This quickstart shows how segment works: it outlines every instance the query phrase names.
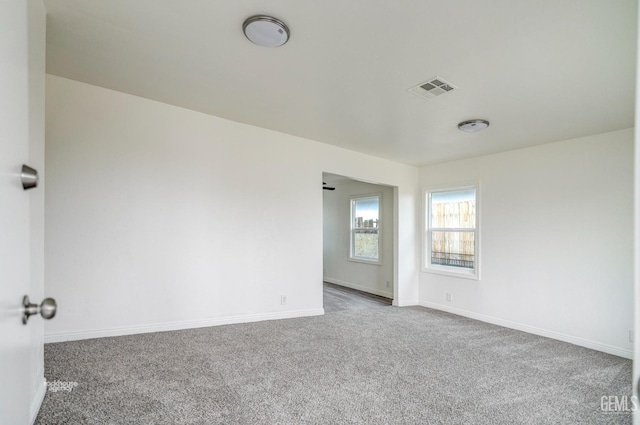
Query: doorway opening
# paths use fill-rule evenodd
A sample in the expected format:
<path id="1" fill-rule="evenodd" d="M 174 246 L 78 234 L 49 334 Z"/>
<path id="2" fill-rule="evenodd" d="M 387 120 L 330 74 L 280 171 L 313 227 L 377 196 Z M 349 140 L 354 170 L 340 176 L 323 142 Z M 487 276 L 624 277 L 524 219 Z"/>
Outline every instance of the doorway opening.
<path id="1" fill-rule="evenodd" d="M 365 182 L 343 176 L 323 172 L 323 243 L 323 305 L 326 313 L 336 311 L 367 308 L 390 305 L 394 297 L 394 280 L 395 187 Z"/>

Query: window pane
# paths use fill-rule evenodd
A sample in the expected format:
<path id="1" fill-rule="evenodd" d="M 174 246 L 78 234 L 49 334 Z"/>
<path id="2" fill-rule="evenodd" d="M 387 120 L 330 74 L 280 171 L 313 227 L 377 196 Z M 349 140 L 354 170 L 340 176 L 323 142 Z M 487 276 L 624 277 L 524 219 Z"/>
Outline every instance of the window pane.
<path id="1" fill-rule="evenodd" d="M 431 264 L 473 269 L 475 262 L 475 232 L 454 232 L 432 231 L 432 240 Z"/>
<path id="2" fill-rule="evenodd" d="M 436 192 L 431 192 L 431 228 L 476 228 L 475 210 L 476 202 L 476 189 L 465 189 L 461 190 Z"/>
<path id="3" fill-rule="evenodd" d="M 354 251 L 353 253 L 354 257 L 357 257 L 377 260 L 379 258 L 378 251 L 379 244 L 378 243 L 378 229 L 360 229 L 354 230 L 353 239 L 353 247 Z"/>
<path id="4" fill-rule="evenodd" d="M 379 210 L 379 199 L 377 197 L 373 198 L 357 199 L 353 201 L 353 221 L 354 219 L 353 228 L 378 228 Z"/>

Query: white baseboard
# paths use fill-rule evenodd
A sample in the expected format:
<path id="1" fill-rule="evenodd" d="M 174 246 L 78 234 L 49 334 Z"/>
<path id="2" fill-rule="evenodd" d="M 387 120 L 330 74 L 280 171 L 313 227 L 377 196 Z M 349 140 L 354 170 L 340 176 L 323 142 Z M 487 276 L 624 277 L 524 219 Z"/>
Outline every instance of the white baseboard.
<path id="1" fill-rule="evenodd" d="M 34 424 L 46 394 L 46 382 L 43 376 L 42 383 L 38 387 L 38 389 L 33 398 L 30 405 L 30 424 L 32 425 Z"/>
<path id="2" fill-rule="evenodd" d="M 400 307 L 415 306 L 420 304 L 417 300 L 393 300 L 392 305 L 396 307 Z"/>
<path id="3" fill-rule="evenodd" d="M 384 291 L 353 283 L 329 277 L 325 277 L 322 279 L 326 282 L 334 284 L 369 293 L 391 299 L 393 299 L 393 292 Z"/>
<path id="4" fill-rule="evenodd" d="M 625 358 L 633 359 L 633 350 L 613 346 L 590 340 L 540 328 L 473 312 L 444 305 L 420 300 L 419 305 L 426 307 L 435 309 L 466 317 L 485 322 L 517 330 L 558 340 Z"/>
<path id="5" fill-rule="evenodd" d="M 206 319 L 155 324 L 84 331 L 52 333 L 44 335 L 44 339 L 45 343 L 50 343 L 79 340 L 95 338 L 119 336 L 136 334 L 178 330 L 234 324 L 301 317 L 324 315 L 324 308 L 278 312 L 251 315 L 233 316 Z"/>

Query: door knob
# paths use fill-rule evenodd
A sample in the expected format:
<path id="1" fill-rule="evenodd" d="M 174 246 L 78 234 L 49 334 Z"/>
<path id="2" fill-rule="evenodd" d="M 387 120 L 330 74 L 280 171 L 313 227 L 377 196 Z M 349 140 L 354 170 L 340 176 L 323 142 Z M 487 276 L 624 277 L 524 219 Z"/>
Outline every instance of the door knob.
<path id="1" fill-rule="evenodd" d="M 56 313 L 57 307 L 56 301 L 52 298 L 48 298 L 44 299 L 40 305 L 30 303 L 29 297 L 26 294 L 23 298 L 23 305 L 24 309 L 22 321 L 26 326 L 28 320 L 30 316 L 39 313 L 43 318 L 48 320 L 54 317 Z"/>
<path id="2" fill-rule="evenodd" d="M 23 164 L 21 172 L 21 179 L 24 191 L 38 186 L 39 178 L 37 170 L 33 168 Z"/>

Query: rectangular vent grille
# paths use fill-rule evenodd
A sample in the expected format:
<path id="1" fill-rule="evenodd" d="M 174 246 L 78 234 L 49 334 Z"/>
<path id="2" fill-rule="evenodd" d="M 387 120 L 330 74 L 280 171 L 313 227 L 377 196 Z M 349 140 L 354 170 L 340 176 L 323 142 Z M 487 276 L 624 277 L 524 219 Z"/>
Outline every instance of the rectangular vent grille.
<path id="1" fill-rule="evenodd" d="M 446 93 L 455 90 L 459 88 L 444 79 L 437 76 L 430 79 L 429 80 L 409 89 L 410 92 L 419 96 L 427 98 L 432 98 Z"/>

